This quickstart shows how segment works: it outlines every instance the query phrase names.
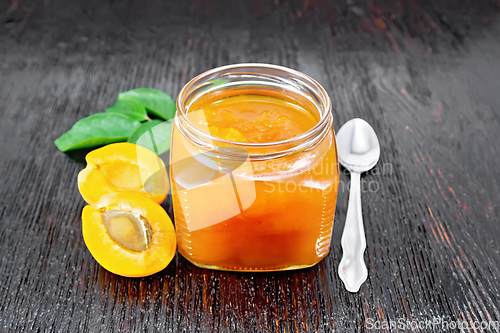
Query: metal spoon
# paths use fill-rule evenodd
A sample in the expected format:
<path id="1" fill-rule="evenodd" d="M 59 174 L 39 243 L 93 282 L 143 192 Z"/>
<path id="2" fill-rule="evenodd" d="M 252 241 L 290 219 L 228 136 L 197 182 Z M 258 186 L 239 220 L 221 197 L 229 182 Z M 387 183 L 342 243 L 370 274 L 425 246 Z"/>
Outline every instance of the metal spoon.
<path id="1" fill-rule="evenodd" d="M 349 199 L 345 225 L 341 242 L 343 252 L 343 256 L 338 269 L 339 276 L 344 283 L 346 289 L 350 292 L 357 292 L 362 284 L 366 281 L 368 274 L 366 266 L 363 257 L 366 246 L 366 242 L 362 217 L 361 200 L 360 177 L 361 173 L 369 170 L 375 166 L 380 156 L 380 147 L 378 139 L 372 127 L 365 121 L 356 117 L 344 124 L 337 133 L 338 153 L 340 162 L 350 173 L 351 177 Z"/>

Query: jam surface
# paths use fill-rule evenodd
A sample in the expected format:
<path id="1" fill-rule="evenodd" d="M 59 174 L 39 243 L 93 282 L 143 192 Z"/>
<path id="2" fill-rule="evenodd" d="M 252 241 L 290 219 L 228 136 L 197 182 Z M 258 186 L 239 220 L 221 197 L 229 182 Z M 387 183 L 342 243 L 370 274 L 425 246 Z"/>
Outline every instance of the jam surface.
<path id="1" fill-rule="evenodd" d="M 318 122 L 308 111 L 296 104 L 270 96 L 256 95 L 239 95 L 225 98 L 203 106 L 202 110 L 209 128 L 211 134 L 232 141 L 259 143 L 281 141 L 292 138 L 312 128 Z"/>

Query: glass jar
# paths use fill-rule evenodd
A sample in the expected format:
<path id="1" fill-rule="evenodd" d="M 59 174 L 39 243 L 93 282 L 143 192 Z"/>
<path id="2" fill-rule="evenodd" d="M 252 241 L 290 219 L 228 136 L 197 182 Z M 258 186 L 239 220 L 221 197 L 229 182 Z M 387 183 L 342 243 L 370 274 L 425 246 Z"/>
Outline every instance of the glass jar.
<path id="1" fill-rule="evenodd" d="M 181 91 L 177 100 L 177 113 L 173 130 L 170 167 L 174 213 L 179 253 L 196 266 L 220 270 L 243 271 L 273 271 L 303 268 L 315 265 L 329 253 L 339 178 L 338 160 L 335 137 L 332 125 L 331 102 L 324 88 L 305 74 L 280 66 L 254 63 L 230 65 L 208 71 L 192 79 Z M 211 135 L 203 111 L 203 105 L 228 97 L 258 95 L 271 96 L 306 109 L 318 121 L 311 129 L 290 139 L 275 142 L 255 143 L 230 141 Z"/>

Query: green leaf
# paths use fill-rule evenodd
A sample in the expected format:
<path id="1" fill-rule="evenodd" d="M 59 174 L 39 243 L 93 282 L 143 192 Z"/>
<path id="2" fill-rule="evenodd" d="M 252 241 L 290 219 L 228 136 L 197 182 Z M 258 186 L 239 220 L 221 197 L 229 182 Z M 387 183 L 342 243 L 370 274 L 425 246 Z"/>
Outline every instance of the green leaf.
<path id="1" fill-rule="evenodd" d="M 138 101 L 146 108 L 148 112 L 162 119 L 167 120 L 175 117 L 176 107 L 174 100 L 167 94 L 161 91 L 155 89 L 143 88 L 139 88 L 123 92 L 119 94 L 118 99 L 129 98 L 134 99 Z"/>
<path id="2" fill-rule="evenodd" d="M 71 129 L 55 140 L 55 144 L 60 151 L 64 152 L 66 151 L 103 145 L 111 143 L 125 141 L 140 124 L 139 122 L 127 116 L 115 113 L 98 113 L 82 119 L 75 123 Z"/>
<path id="3" fill-rule="evenodd" d="M 127 141 L 149 149 L 159 155 L 161 155 L 170 149 L 170 141 L 172 130 L 174 123 L 173 119 L 169 121 L 153 120 L 141 124 L 132 134 Z"/>
<path id="4" fill-rule="evenodd" d="M 124 98 L 118 100 L 116 104 L 106 110 L 106 113 L 117 113 L 129 116 L 130 117 L 137 121 L 143 121 L 147 119 L 147 113 L 145 107 L 138 101 L 134 99 L 124 97 Z"/>

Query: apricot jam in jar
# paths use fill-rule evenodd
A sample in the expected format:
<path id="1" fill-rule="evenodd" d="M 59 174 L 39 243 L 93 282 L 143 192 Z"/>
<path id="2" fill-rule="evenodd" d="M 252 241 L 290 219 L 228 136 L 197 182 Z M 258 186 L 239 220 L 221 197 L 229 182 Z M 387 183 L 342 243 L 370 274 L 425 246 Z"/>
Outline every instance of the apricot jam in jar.
<path id="1" fill-rule="evenodd" d="M 220 270 L 243 271 L 275 271 L 303 268 L 315 265 L 329 252 L 339 178 L 338 160 L 335 137 L 332 125 L 331 102 L 325 90 L 313 79 L 295 70 L 269 64 L 236 64 L 213 69 L 194 78 L 180 92 L 177 102 L 177 113 L 173 130 L 170 166 L 173 204 L 179 252 L 196 266 Z"/>

